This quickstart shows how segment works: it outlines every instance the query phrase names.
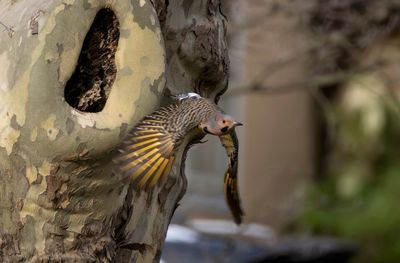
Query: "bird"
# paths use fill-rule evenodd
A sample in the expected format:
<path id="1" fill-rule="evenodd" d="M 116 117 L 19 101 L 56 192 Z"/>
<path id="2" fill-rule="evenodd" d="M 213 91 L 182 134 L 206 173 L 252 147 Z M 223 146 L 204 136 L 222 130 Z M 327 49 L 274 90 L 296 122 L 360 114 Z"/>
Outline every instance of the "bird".
<path id="1" fill-rule="evenodd" d="M 187 134 L 195 130 L 204 135 L 208 134 L 218 136 L 228 156 L 229 160 L 224 179 L 224 193 L 226 201 L 236 224 L 241 225 L 244 214 L 239 196 L 237 175 L 238 169 L 238 151 L 239 145 L 235 130 L 236 127 L 243 125 L 226 113 L 211 100 L 203 97 L 196 93 L 188 93 L 169 96 L 175 101 L 171 104 L 163 107 L 144 117 L 128 134 L 118 149 L 117 155 L 113 160 L 116 166 L 116 171 L 121 174 L 123 178 L 128 178 L 135 189 L 151 189 L 162 182 L 168 175 L 176 158 L 175 154 Z"/>

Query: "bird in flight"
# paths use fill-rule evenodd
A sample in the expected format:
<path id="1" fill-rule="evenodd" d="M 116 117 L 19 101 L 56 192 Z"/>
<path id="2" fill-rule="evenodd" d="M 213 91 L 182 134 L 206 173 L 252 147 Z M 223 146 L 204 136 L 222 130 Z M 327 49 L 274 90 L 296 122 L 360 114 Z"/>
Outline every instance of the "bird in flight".
<path id="1" fill-rule="evenodd" d="M 224 188 L 225 198 L 235 221 L 238 224 L 242 223 L 243 213 L 238 191 L 238 181 L 237 177 L 238 165 L 238 149 L 239 145 L 235 130 L 235 127 L 242 125 L 231 117 L 223 112 L 214 102 L 195 93 L 189 93 L 172 96 L 176 103 L 161 108 L 143 118 L 128 134 L 126 138 L 123 142 L 114 161 L 118 173 L 122 174 L 123 177 L 129 177 L 135 188 L 140 189 L 150 189 L 154 187 L 164 179 L 168 175 L 175 160 L 175 154 L 187 134 L 195 129 L 204 134 L 209 134 L 219 136 L 221 142 L 227 153 L 229 160 L 228 167 L 225 173 L 224 182 Z"/>

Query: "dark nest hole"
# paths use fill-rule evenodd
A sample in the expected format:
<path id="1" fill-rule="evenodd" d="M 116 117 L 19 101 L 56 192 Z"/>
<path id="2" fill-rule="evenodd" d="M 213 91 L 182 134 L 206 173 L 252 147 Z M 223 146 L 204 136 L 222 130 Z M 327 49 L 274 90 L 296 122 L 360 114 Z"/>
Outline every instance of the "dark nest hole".
<path id="1" fill-rule="evenodd" d="M 82 49 L 75 70 L 65 87 L 64 93 L 65 99 L 69 105 L 81 111 L 88 112 L 100 112 L 104 107 L 107 100 L 116 76 L 117 71 L 115 63 L 115 53 L 117 49 L 120 32 L 119 31 L 119 23 L 117 18 L 111 9 L 105 8 L 99 11 L 95 17 L 91 27 L 88 32 L 83 43 Z"/>

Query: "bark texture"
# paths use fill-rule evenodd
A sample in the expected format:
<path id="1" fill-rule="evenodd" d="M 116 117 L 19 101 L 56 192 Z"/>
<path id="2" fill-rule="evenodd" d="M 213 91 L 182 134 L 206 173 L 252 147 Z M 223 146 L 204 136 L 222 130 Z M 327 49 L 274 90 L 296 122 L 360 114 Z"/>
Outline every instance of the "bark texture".
<path id="1" fill-rule="evenodd" d="M 161 105 L 164 92 L 177 93 L 195 90 L 212 98 L 220 95 L 226 87 L 228 64 L 225 37 L 225 20 L 219 9 L 219 1 L 191 1 L 133 0 L 108 1 L 104 0 L 49 0 L 27 1 L 5 0 L 0 3 L 0 22 L 4 29 L 0 31 L 0 262 L 53 262 L 66 261 L 89 262 L 151 262 L 159 260 L 167 228 L 174 211 L 186 188 L 183 165 L 188 145 L 197 134 L 190 135 L 180 150 L 168 180 L 151 192 L 136 192 L 112 172 L 114 150 L 131 128 L 145 115 Z M 96 24 L 96 17 L 100 14 L 102 23 Z"/>

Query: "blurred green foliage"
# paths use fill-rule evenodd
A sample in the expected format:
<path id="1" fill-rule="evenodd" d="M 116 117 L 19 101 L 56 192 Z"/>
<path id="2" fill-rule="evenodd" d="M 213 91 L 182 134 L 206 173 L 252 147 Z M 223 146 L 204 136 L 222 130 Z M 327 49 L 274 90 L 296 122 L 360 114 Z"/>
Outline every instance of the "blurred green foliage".
<path id="1" fill-rule="evenodd" d="M 353 240 L 360 245 L 360 253 L 354 262 L 400 262 L 400 114 L 399 105 L 392 95 L 386 94 L 373 90 L 378 85 L 369 85 L 377 80 L 365 79 L 372 90 L 356 85 L 350 85 L 335 105 L 335 114 L 337 121 L 337 128 L 333 142 L 325 159 L 322 179 L 314 184 L 304 212 L 298 222 L 300 227 L 314 233 L 332 235 Z"/>

